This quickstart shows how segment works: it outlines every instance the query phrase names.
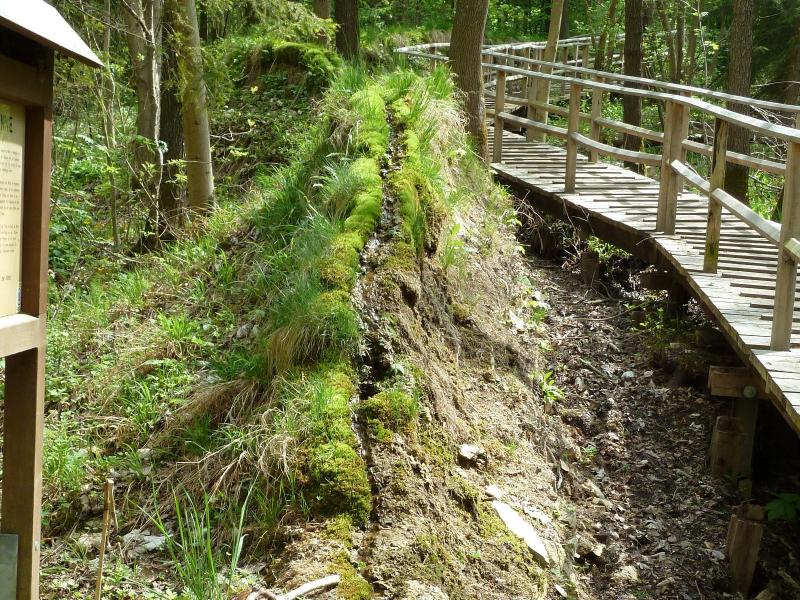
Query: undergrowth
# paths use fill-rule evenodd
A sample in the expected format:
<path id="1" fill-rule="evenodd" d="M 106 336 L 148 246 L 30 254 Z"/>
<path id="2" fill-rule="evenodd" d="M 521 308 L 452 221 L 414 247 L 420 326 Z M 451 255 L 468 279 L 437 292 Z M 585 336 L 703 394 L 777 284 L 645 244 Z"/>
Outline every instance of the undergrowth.
<path id="1" fill-rule="evenodd" d="M 162 252 L 133 261 L 123 269 L 97 273 L 84 288 L 55 290 L 49 337 L 47 443 L 45 453 L 45 529 L 51 534 L 84 524 L 101 498 L 101 484 L 108 475 L 115 477 L 126 523 L 143 522 L 146 514 L 181 515 L 173 496 L 177 488 L 188 498 L 205 498 L 200 528 L 226 539 L 221 523 L 235 521 L 245 497 L 250 496 L 246 524 L 249 550 L 269 548 L 280 523 L 311 518 L 347 518 L 348 527 L 358 527 L 370 517 L 372 492 L 351 419 L 358 393 L 357 365 L 362 349 L 361 323 L 349 296 L 360 272 L 360 255 L 381 218 L 386 173 L 402 209 L 393 255 L 399 269 L 412 267 L 424 253 L 435 254 L 442 231 L 452 229 L 448 214 L 467 192 L 458 169 L 474 160 L 467 147 L 448 74 L 441 70 L 426 78 L 403 70 L 375 79 L 356 67 L 344 67 L 334 79 L 319 106 L 314 125 L 296 128 L 292 163 L 269 173 L 256 173 L 250 192 L 236 201 L 223 201 L 198 237 L 178 240 Z M 393 434 L 414 435 L 422 391 L 419 371 L 409 367 L 355 407 L 373 435 L 384 440 Z M 276 52 L 276 45 L 251 43 L 225 50 L 242 60 Z M 402 145 L 400 164 L 389 172 L 390 114 Z M 350 579 L 354 597 L 369 597 L 349 562 L 339 570 Z M 181 537 L 166 518 L 159 521 L 169 535 Z M 283 46 L 283 51 L 303 53 L 303 48 Z M 240 85 L 239 94 L 258 93 Z"/>

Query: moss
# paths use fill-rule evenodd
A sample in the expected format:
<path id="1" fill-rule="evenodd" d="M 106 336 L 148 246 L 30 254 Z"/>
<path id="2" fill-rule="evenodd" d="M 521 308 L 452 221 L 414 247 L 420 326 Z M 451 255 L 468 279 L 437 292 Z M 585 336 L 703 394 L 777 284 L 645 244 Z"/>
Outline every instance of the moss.
<path id="1" fill-rule="evenodd" d="M 331 562 L 330 569 L 339 575 L 341 579 L 337 589 L 337 597 L 343 600 L 368 600 L 373 597 L 373 591 L 371 586 L 359 573 L 354 566 L 350 563 L 348 555 L 344 550 Z"/>
<path id="2" fill-rule="evenodd" d="M 370 434 L 377 439 L 385 442 L 390 440 L 392 432 L 408 432 L 413 431 L 419 412 L 419 403 L 417 398 L 412 395 L 400 390 L 385 390 L 362 402 L 358 407 L 358 414 L 363 420 Z"/>
<path id="3" fill-rule="evenodd" d="M 386 118 L 386 106 L 381 94 L 380 86 L 374 85 L 354 93 L 350 98 L 350 104 L 353 110 L 358 114 L 360 121 L 355 132 L 354 141 L 359 151 L 363 152 L 367 156 L 375 159 L 379 159 L 386 154 L 389 142 L 389 128 Z"/>
<path id="4" fill-rule="evenodd" d="M 308 460 L 309 488 L 309 501 L 313 509 L 321 515 L 349 514 L 355 523 L 362 524 L 368 520 L 372 501 L 370 485 L 366 472 L 366 465 L 353 447 L 343 442 L 332 442 L 310 449 Z"/>
<path id="5" fill-rule="evenodd" d="M 278 66 L 303 71 L 308 82 L 314 87 L 319 89 L 329 84 L 331 80 L 341 65 L 341 58 L 332 51 L 316 44 L 261 38 L 255 40 L 250 50 L 251 55 L 249 61 L 251 72 L 251 79 L 253 73 L 262 73 Z"/>
<path id="6" fill-rule="evenodd" d="M 353 525 L 352 520 L 349 514 L 341 514 L 333 517 L 325 523 L 325 534 L 329 539 L 342 542 L 346 546 L 350 546 L 352 542 Z"/>

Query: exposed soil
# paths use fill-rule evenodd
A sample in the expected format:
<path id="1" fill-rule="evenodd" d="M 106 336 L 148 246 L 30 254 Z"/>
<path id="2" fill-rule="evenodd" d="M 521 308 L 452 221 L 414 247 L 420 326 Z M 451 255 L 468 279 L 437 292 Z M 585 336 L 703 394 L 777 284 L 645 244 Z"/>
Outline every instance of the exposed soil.
<path id="1" fill-rule="evenodd" d="M 477 206 L 459 217 L 469 258 L 459 269 L 445 269 L 430 256 L 410 268 L 398 269 L 392 258 L 391 236 L 385 236 L 369 257 L 358 295 L 368 331 L 367 380 L 388 376 L 399 364 L 416 366 L 425 376 L 419 427 L 414 434 L 395 434 L 389 441 L 363 440 L 376 500 L 369 527 L 351 534 L 349 561 L 372 586 L 376 597 L 415 600 L 545 598 L 614 599 L 655 598 L 730 598 L 724 547 L 728 521 L 740 500 L 729 482 L 712 479 L 707 461 L 712 425 L 727 404 L 695 386 L 710 365 L 734 361 L 713 335 L 710 349 L 684 343 L 653 347 L 653 332 L 635 326 L 625 302 L 594 291 L 557 262 L 522 255 L 512 231 L 502 226 L 487 239 L 488 212 Z M 778 598 L 800 597 L 795 588 L 799 539 L 782 525 L 769 525 L 754 591 L 760 591 L 771 581 Z M 278 584 L 285 589 L 323 573 L 320 560 L 346 547 L 313 527 L 293 532 Z M 549 564 L 543 564 L 499 519 L 491 502 L 499 497 L 536 528 L 549 554 Z M 756 498 L 766 502 L 782 484 L 773 480 L 757 485 Z M 476 458 L 458 457 L 462 443 L 478 447 Z M 390 213 L 382 225 L 385 234 L 392 221 Z"/>

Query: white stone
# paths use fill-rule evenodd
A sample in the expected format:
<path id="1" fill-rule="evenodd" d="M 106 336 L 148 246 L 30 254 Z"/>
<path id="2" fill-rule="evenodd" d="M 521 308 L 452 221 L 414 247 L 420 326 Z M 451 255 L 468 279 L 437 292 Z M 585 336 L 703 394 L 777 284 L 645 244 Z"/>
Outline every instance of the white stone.
<path id="1" fill-rule="evenodd" d="M 548 567 L 550 563 L 549 555 L 543 542 L 536 530 L 525 520 L 509 505 L 498 500 L 494 500 L 491 504 L 508 529 L 512 533 L 524 541 L 534 554 L 538 562 Z"/>

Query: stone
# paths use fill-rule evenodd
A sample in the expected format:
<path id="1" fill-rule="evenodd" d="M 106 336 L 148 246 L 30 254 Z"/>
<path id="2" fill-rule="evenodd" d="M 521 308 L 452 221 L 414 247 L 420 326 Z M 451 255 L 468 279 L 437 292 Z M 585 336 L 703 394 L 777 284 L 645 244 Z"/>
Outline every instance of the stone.
<path id="1" fill-rule="evenodd" d="M 459 447 L 458 454 L 459 461 L 460 463 L 472 466 L 477 466 L 486 464 L 487 460 L 486 452 L 482 447 L 472 444 L 463 444 Z"/>
<path id="2" fill-rule="evenodd" d="M 525 520 L 509 505 L 498 500 L 495 500 L 490 503 L 510 532 L 522 540 L 532 552 L 537 560 L 541 565 L 546 567 L 550 565 L 550 560 L 548 552 L 541 538 L 534 528 Z"/>
<path id="3" fill-rule="evenodd" d="M 401 600 L 449 600 L 449 596 L 437 586 L 430 584 L 424 583 L 414 580 L 409 580 L 406 585 L 406 590 Z"/>

